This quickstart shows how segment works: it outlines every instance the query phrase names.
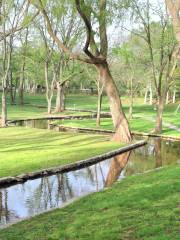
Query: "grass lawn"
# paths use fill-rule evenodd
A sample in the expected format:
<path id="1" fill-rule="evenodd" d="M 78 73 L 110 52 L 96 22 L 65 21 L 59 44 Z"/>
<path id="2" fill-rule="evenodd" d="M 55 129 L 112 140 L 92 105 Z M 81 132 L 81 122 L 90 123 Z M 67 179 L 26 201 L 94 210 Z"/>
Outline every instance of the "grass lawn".
<path id="1" fill-rule="evenodd" d="M 26 105 L 22 106 L 16 105 L 18 106 L 10 106 L 9 104 L 8 109 L 8 119 L 11 120 L 26 119 L 31 118 L 29 119 L 35 118 L 39 118 L 53 116 L 70 115 L 76 114 L 78 113 L 67 111 L 66 111 L 62 113 L 58 114 L 54 114 L 52 113 L 51 115 L 47 114 L 46 109 L 42 108 L 39 108 L 31 106 Z"/>
<path id="2" fill-rule="evenodd" d="M 34 95 L 26 94 L 25 97 L 25 105 L 23 106 L 15 105 L 11 106 L 9 96 L 8 99 L 8 118 L 11 119 L 25 118 L 32 117 L 47 116 L 47 108 L 38 108 L 29 105 L 40 105 L 47 106 L 45 95 L 38 94 Z M 67 95 L 66 100 L 66 107 L 75 108 L 75 109 L 96 110 L 97 108 L 97 97 L 98 96 L 94 95 L 72 94 L 71 95 Z M 146 105 L 143 104 L 143 98 L 134 98 L 134 105 L 133 110 L 135 117 L 142 116 L 149 116 L 155 118 L 157 112 L 154 110 L 154 106 Z M 174 104 L 169 104 L 165 106 L 164 115 L 164 120 L 180 127 L 179 119 L 180 113 L 176 114 L 174 113 L 178 105 L 178 103 Z M 103 96 L 102 111 L 109 111 L 109 106 L 107 96 Z M 127 97 L 123 95 L 122 101 L 125 112 L 128 113 L 129 101 Z M 55 104 L 55 96 L 52 101 L 52 106 L 56 105 Z"/>
<path id="3" fill-rule="evenodd" d="M 51 130 L 42 130 L 19 127 L 0 128 L 0 178 L 7 176 L 15 176 L 20 174 L 42 169 L 56 166 L 63 165 L 85 159 L 92 156 L 107 152 L 111 150 L 118 148 L 123 145 L 109 141 L 109 137 L 101 135 L 88 134 L 66 133 L 58 133 Z"/>
<path id="4" fill-rule="evenodd" d="M 131 176 L 120 182 L 115 184 L 112 188 L 106 189 L 98 193 L 95 193 L 85 197 L 62 209 L 55 210 L 51 212 L 39 215 L 31 219 L 19 223 L 0 231 L 0 240 L 51 240 L 56 240 L 65 239 L 69 240 L 82 239 L 90 239 L 103 240 L 101 239 L 124 240 L 128 239 L 135 240 L 143 239 L 154 240 L 178 240 L 180 236 L 180 183 L 179 179 L 180 171 L 180 166 L 178 165 L 137 176 Z"/>
<path id="5" fill-rule="evenodd" d="M 77 127 L 98 129 L 109 130 L 113 130 L 114 128 L 112 122 L 113 121 L 109 118 L 102 118 L 101 121 L 101 126 L 99 127 L 96 126 L 96 120 L 94 119 L 71 120 L 67 120 L 61 121 L 63 120 L 57 120 L 53 122 L 59 124 L 66 126 L 75 127 Z M 142 132 L 147 133 L 151 132 L 154 128 L 154 123 L 145 119 L 143 119 L 140 117 L 134 117 L 133 119 L 128 122 L 130 122 L 131 130 L 137 132 Z M 174 129 L 169 129 L 168 127 L 164 127 L 163 130 L 163 135 L 173 136 L 180 137 L 180 131 L 172 130 Z"/>

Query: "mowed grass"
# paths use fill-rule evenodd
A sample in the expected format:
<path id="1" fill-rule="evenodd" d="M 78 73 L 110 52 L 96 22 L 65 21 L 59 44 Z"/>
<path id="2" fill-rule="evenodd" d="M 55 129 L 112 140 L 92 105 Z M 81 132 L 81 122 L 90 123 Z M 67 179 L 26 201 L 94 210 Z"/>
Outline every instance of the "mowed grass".
<path id="1" fill-rule="evenodd" d="M 100 154 L 104 153 L 111 150 L 116 149 L 122 146 L 122 144 L 117 143 L 110 141 L 108 136 L 92 134 L 63 133 L 58 133 L 51 130 L 42 130 L 19 127 L 0 128 L 0 178 L 8 176 L 16 176 L 22 173 L 32 172 L 41 169 L 63 165 L 71 163 L 91 157 Z"/>
<path id="2" fill-rule="evenodd" d="M 39 117 L 48 117 L 46 105 L 47 106 L 46 98 L 44 94 L 25 94 L 25 105 L 23 106 L 18 105 L 18 98 L 16 105 L 10 105 L 10 100 L 8 96 L 8 119 L 17 119 Z M 70 94 L 66 96 L 66 107 L 68 108 L 79 109 L 90 110 L 97 111 L 97 95 Z M 144 105 L 143 98 L 135 98 L 134 100 L 133 113 L 135 118 L 138 117 L 142 118 L 145 117 L 150 117 L 155 119 L 156 115 L 155 105 Z M 178 101 L 176 104 L 169 104 L 165 106 L 163 119 L 167 122 L 175 125 L 180 128 L 180 110 L 176 115 L 175 111 L 179 103 Z M 129 106 L 130 102 L 127 96 L 121 97 L 124 109 L 127 115 L 128 115 Z M 102 111 L 109 111 L 109 105 L 108 101 L 107 96 L 103 96 Z M 74 115 L 78 112 L 66 111 L 59 115 L 69 114 Z M 55 95 L 52 101 L 52 107 L 56 106 L 55 105 Z M 43 106 L 46 108 L 39 108 L 35 106 Z M 52 115 L 56 115 L 53 112 Z M 77 114 L 83 114 L 82 112 Z M 0 104 L 1 107 L 1 101 Z"/>
<path id="3" fill-rule="evenodd" d="M 100 127 L 97 127 L 96 124 L 96 119 L 88 119 L 74 120 L 76 119 L 70 120 L 57 120 L 53 122 L 56 124 L 57 124 L 69 127 L 86 128 L 99 129 L 108 130 L 112 130 L 114 129 L 112 121 L 112 119 L 108 118 L 102 118 Z M 153 122 L 146 119 L 144 119 L 140 117 L 135 117 L 129 121 L 131 129 L 133 132 L 148 133 L 152 132 L 154 128 L 154 124 Z M 167 127 L 163 127 L 163 130 L 162 135 L 166 135 L 171 136 L 180 137 L 180 131 L 175 130 Z"/>
<path id="4" fill-rule="evenodd" d="M 50 240 L 58 240 L 63 239 L 72 240 L 79 239 L 100 240 L 104 239 L 121 240 L 137 240 L 141 239 L 156 240 L 178 240 L 180 236 L 180 183 L 179 179 L 180 173 L 180 165 L 166 168 L 156 171 L 137 176 L 132 176 L 120 182 L 115 184 L 112 188 L 106 189 L 98 193 L 95 193 L 85 197 L 62 209 L 60 209 L 34 217 L 32 219 L 21 222 L 10 227 L 0 231 L 0 240 Z"/>
<path id="5" fill-rule="evenodd" d="M 39 108 L 34 106 L 26 105 L 21 106 L 17 105 L 11 106 L 10 104 L 8 107 L 8 120 L 14 120 L 25 119 L 42 118 L 46 118 L 56 116 L 54 117 L 69 115 L 86 115 L 90 113 L 86 112 L 80 112 L 70 111 L 66 111 L 59 113 L 55 113 L 53 109 L 51 114 L 48 114 L 46 108 Z"/>

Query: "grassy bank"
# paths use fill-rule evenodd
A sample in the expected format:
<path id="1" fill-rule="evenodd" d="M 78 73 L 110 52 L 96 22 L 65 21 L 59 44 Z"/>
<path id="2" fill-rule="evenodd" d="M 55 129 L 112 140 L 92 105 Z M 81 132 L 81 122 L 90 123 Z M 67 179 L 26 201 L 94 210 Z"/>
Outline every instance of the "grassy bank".
<path id="1" fill-rule="evenodd" d="M 90 119 L 74 120 L 76 119 L 71 120 L 67 120 L 63 121 L 59 120 L 54 121 L 55 124 L 59 124 L 65 126 L 81 128 L 104 129 L 102 130 L 112 130 L 114 129 L 112 121 L 110 118 L 102 118 L 101 121 L 101 126 L 99 127 L 96 126 L 96 120 L 94 119 Z M 148 133 L 153 131 L 154 127 L 154 123 L 151 122 L 146 119 L 144 119 L 140 117 L 134 117 L 133 119 L 129 121 L 131 128 L 132 131 L 137 132 L 141 132 Z M 163 130 L 162 135 L 174 136 L 175 137 L 180 137 L 180 131 L 175 130 L 167 127 L 163 127 Z"/>
<path id="2" fill-rule="evenodd" d="M 51 114 L 48 114 L 46 108 L 39 108 L 34 106 L 26 105 L 22 106 L 16 105 L 18 106 L 13 106 L 9 105 L 8 108 L 8 120 L 28 119 L 39 118 L 45 118 L 53 116 L 58 116 L 71 115 L 86 115 L 90 113 L 84 112 L 66 111 L 59 113 L 55 113 L 54 114 L 53 109 Z"/>
<path id="3" fill-rule="evenodd" d="M 25 105 L 23 106 L 16 105 L 12 106 L 10 105 L 10 101 L 8 98 L 8 119 L 22 119 L 42 117 L 48 117 L 47 110 L 46 108 L 39 108 L 35 106 L 47 106 L 46 100 L 44 95 L 33 95 L 25 94 Z M 131 129 L 134 131 L 143 132 L 151 132 L 153 129 L 155 124 L 156 112 L 154 106 L 144 105 L 142 98 L 135 98 L 134 101 L 133 113 L 134 117 L 133 120 L 130 120 Z M 72 94 L 66 96 L 66 107 L 68 108 L 90 110 L 96 110 L 97 102 L 97 96 L 95 95 Z M 175 111 L 178 105 L 178 103 L 174 104 L 169 104 L 165 106 L 163 119 L 164 123 L 170 124 L 180 128 L 180 122 L 179 120 L 180 116 L 180 112 L 176 114 Z M 64 124 L 75 126 L 82 127 L 91 127 L 95 128 L 96 126 L 94 121 L 74 121 L 72 125 L 71 121 Z M 165 135 L 180 136 L 180 134 L 178 131 L 170 129 L 164 124 L 163 134 Z M 70 111 L 66 111 L 60 114 L 51 113 L 51 116 L 72 115 L 82 115 L 88 113 Z M 102 129 L 113 129 L 112 121 L 107 119 L 102 121 Z M 128 116 L 129 102 L 128 97 L 122 97 L 123 107 Z M 102 111 L 109 111 L 109 106 L 107 97 L 103 97 Z M 53 97 L 52 106 L 55 106 L 55 99 Z"/>
<path id="4" fill-rule="evenodd" d="M 129 177 L 119 183 L 116 183 L 113 187 L 86 197 L 64 208 L 40 215 L 29 220 L 22 222 L 0 231 L 0 240 L 47 240 L 54 239 L 52 240 L 66 239 L 70 240 L 81 239 L 103 239 L 124 240 L 129 239 L 133 240 L 137 239 L 162 240 L 175 240 L 179 239 L 180 233 L 179 229 L 180 203 L 180 183 L 179 179 L 180 169 L 180 165 L 141 175 Z"/>
<path id="5" fill-rule="evenodd" d="M 20 174 L 34 171 L 46 168 L 58 166 L 71 163 L 115 149 L 119 148 L 120 144 L 109 141 L 108 137 L 100 135 L 89 134 L 63 133 L 58 133 L 48 130 L 29 129 L 21 127 L 13 127 L 9 128 L 0 129 L 0 177 L 11 176 L 16 176 Z"/>

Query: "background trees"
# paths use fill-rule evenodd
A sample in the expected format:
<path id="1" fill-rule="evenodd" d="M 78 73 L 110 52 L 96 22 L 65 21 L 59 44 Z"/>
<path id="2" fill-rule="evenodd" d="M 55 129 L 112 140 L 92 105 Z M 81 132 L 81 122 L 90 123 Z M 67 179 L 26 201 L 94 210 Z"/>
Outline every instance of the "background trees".
<path id="1" fill-rule="evenodd" d="M 32 93 L 46 93 L 47 98 L 48 112 L 52 112 L 51 105 L 51 100 L 55 95 L 56 101 L 54 113 L 64 111 L 66 91 L 73 92 L 82 92 L 88 89 L 92 93 L 91 89 L 97 89 L 98 101 L 97 116 L 97 127 L 100 123 L 100 115 L 103 90 L 108 97 L 112 117 L 116 133 L 113 139 L 127 141 L 131 139 L 129 126 L 123 110 L 119 95 L 129 95 L 129 117 L 133 118 L 133 97 L 144 97 L 144 104 L 157 105 L 153 108 L 157 111 L 155 131 L 160 133 L 162 129 L 162 118 L 165 103 L 174 102 L 178 94 L 179 78 L 179 65 L 178 61 L 179 47 L 179 19 L 177 15 L 180 4 L 176 1 L 166 1 L 171 17 L 169 17 L 164 1 L 153 2 L 146 0 L 116 1 L 90 1 L 66 0 L 62 2 L 56 1 L 9 1 L 5 0 L 0 2 L 0 7 L 2 15 L 0 36 L 1 42 L 1 49 L 0 56 L 1 60 L 2 98 L 2 112 L 1 119 L 4 126 L 6 121 L 6 96 L 9 92 L 11 104 L 24 104 L 23 94 L 27 92 Z M 117 35 L 112 34 L 115 27 Z"/>

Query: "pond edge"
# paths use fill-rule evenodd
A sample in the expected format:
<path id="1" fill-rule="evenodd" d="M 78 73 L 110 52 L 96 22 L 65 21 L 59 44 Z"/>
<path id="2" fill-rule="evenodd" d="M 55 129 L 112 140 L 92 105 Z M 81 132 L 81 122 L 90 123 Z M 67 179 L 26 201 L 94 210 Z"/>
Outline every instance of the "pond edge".
<path id="1" fill-rule="evenodd" d="M 78 161 L 74 163 L 69 164 L 60 166 L 58 167 L 54 167 L 46 169 L 39 170 L 37 171 L 19 175 L 14 177 L 9 176 L 9 177 L 0 178 L 0 188 L 1 188 L 25 182 L 28 180 L 31 180 L 39 178 L 44 176 L 48 176 L 53 175 L 58 173 L 62 173 L 76 170 L 92 165 L 98 162 L 100 162 L 113 157 L 116 155 L 126 152 L 145 145 L 147 144 L 147 140 L 142 140 L 137 142 L 129 144 L 125 146 L 115 150 L 93 157 L 83 160 Z"/>

